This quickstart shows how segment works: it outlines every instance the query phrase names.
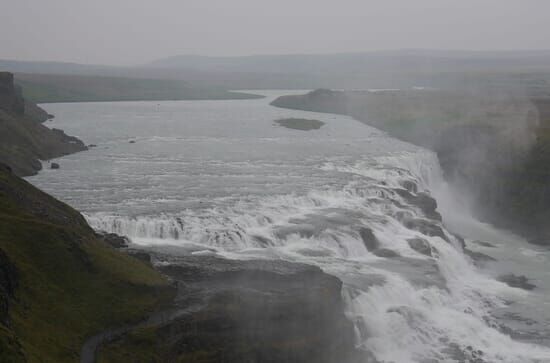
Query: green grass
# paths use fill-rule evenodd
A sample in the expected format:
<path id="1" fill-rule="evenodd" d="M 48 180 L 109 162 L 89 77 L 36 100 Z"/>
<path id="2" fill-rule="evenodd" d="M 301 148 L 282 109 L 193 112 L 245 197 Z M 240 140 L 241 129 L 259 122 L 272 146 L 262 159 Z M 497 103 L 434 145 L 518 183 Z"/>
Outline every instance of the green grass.
<path id="1" fill-rule="evenodd" d="M 20 191 L 39 201 L 45 196 L 25 182 L 5 173 L 0 173 L 0 247 L 16 267 L 19 275 L 19 286 L 9 311 L 10 325 L 0 330 L 0 352 L 2 356 L 12 355 L 17 362 L 18 345 L 30 362 L 78 362 L 81 347 L 86 338 L 110 327 L 116 327 L 125 323 L 139 321 L 163 302 L 170 300 L 173 293 L 164 277 L 142 262 L 118 251 L 97 240 L 87 228 L 78 223 L 57 224 L 40 217 L 15 203 L 10 194 L 2 193 L 3 188 Z M 62 203 L 55 201 L 57 212 L 79 221 L 78 213 Z"/>
<path id="2" fill-rule="evenodd" d="M 197 100 L 244 99 L 261 98 L 262 96 L 237 92 L 232 92 L 217 88 L 198 87 L 179 80 L 139 79 L 91 76 L 61 75 L 16 74 L 16 83 L 22 87 L 24 98 L 35 103 L 70 102 L 128 101 L 153 100 Z"/>

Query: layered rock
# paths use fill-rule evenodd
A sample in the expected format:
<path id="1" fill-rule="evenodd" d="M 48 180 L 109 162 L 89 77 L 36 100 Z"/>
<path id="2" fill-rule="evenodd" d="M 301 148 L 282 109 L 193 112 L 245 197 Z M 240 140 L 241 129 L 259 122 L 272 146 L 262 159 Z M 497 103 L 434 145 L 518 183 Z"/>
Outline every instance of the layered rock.
<path id="1" fill-rule="evenodd" d="M 40 160 L 47 160 L 87 149 L 83 142 L 75 137 L 69 136 L 60 130 L 48 128 L 40 123 L 53 116 L 51 116 L 34 104 L 24 101 L 20 94 L 20 90 L 14 85 L 12 73 L 0 73 L 0 161 L 10 166 L 17 175 L 24 176 L 35 174 L 42 168 Z"/>
<path id="2" fill-rule="evenodd" d="M 100 354 L 100 362 L 114 362 L 123 359 L 136 362 L 173 362 L 177 361 L 202 362 L 310 362 L 345 363 L 365 361 L 363 356 L 355 349 L 353 327 L 344 314 L 341 293 L 341 282 L 336 278 L 326 274 L 316 267 L 280 261 L 239 261 L 203 256 L 186 256 L 176 257 L 156 255 L 158 268 L 177 282 L 179 290 L 174 311 L 162 321 L 140 326 L 128 334 L 103 347 Z"/>

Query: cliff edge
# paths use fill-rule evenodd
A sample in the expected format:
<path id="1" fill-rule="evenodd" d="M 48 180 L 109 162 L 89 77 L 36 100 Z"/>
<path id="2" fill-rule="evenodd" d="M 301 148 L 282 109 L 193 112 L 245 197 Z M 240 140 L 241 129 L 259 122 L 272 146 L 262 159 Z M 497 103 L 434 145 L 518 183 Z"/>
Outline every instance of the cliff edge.
<path id="1" fill-rule="evenodd" d="M 20 176 L 27 176 L 35 174 L 42 168 L 40 160 L 47 160 L 87 149 L 83 142 L 76 137 L 68 136 L 61 130 L 48 128 L 41 123 L 52 117 L 36 105 L 23 99 L 21 89 L 14 84 L 14 78 L 12 73 L 0 72 L 0 161 L 10 167 L 14 173 Z"/>

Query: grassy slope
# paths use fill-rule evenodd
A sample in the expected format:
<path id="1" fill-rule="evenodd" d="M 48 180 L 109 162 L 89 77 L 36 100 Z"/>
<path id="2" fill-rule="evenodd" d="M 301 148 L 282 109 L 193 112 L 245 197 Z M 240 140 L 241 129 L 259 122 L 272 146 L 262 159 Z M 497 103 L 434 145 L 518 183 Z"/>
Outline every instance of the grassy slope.
<path id="1" fill-rule="evenodd" d="M 28 361 L 63 362 L 76 362 L 84 339 L 106 328 L 141 319 L 159 303 L 170 297 L 171 292 L 165 279 L 150 267 L 132 257 L 125 255 L 98 241 L 79 213 L 4 170 L 0 170 L 0 247 L 16 267 L 18 272 L 19 285 L 9 311 L 10 323 L 8 327 L 0 325 L 0 357 L 12 357 L 16 361 L 24 361 L 17 351 L 23 351 Z"/>
<path id="2" fill-rule="evenodd" d="M 38 103 L 59 102 L 123 101 L 154 100 L 191 100 L 214 99 L 238 99 L 257 98 L 261 96 L 235 92 L 231 92 L 221 89 L 196 87 L 179 80 L 135 79 L 110 77 L 63 75 L 16 74 L 16 81 L 23 89 L 23 96 L 30 101 Z"/>

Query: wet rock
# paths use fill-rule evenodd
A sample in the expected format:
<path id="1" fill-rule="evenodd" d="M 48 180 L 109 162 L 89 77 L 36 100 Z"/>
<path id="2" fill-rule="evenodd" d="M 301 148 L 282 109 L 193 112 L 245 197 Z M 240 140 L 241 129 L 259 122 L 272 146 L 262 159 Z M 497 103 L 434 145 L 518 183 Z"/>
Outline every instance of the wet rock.
<path id="1" fill-rule="evenodd" d="M 159 362 L 194 361 L 193 357 L 201 357 L 200 361 L 207 363 L 221 362 L 232 363 L 245 362 L 332 363 L 336 362 L 349 363 L 368 362 L 364 354 L 355 349 L 353 324 L 345 317 L 340 280 L 323 272 L 317 267 L 280 261 L 228 260 L 211 256 L 154 256 L 159 259 L 158 268 L 178 283 L 180 290 L 176 299 L 175 318 L 151 328 L 153 333 L 147 341 L 123 338 L 113 342 L 114 349 L 122 349 L 129 354 L 140 354 L 135 344 L 149 344 L 146 348 L 157 356 Z M 111 347 L 107 344 L 99 354 L 108 354 Z M 134 357 L 128 355 L 128 361 L 134 361 Z"/>
<path id="2" fill-rule="evenodd" d="M 252 237 L 260 246 L 265 248 L 266 247 L 274 245 L 272 241 L 269 238 L 257 235 L 252 236 Z"/>
<path id="3" fill-rule="evenodd" d="M 51 168 L 52 169 L 59 169 L 60 167 L 61 166 L 57 163 L 53 162 L 53 164 L 52 162 L 50 166 Z"/>
<path id="4" fill-rule="evenodd" d="M 464 248 L 463 250 L 465 254 L 471 258 L 474 262 L 475 265 L 480 267 L 484 265 L 484 264 L 488 262 L 497 261 L 496 259 L 490 256 L 480 252 L 469 250 L 471 249 Z"/>
<path id="5" fill-rule="evenodd" d="M 129 242 L 130 242 L 128 238 L 114 233 L 109 233 L 99 232 L 95 234 L 102 240 L 111 246 L 118 249 L 120 248 L 124 248 L 128 247 Z"/>
<path id="6" fill-rule="evenodd" d="M 482 247 L 490 248 L 494 248 L 497 247 L 493 244 L 485 241 L 476 240 L 472 242 L 472 243 L 476 244 Z"/>
<path id="7" fill-rule="evenodd" d="M 437 204 L 436 200 L 426 193 L 422 192 L 414 194 L 410 191 L 405 189 L 395 189 L 393 190 L 410 204 L 415 206 L 420 209 L 427 218 L 434 219 L 441 222 L 442 218 L 437 210 Z"/>
<path id="8" fill-rule="evenodd" d="M 530 291 L 536 288 L 536 285 L 530 283 L 528 279 L 524 276 L 511 274 L 506 274 L 508 275 L 503 275 L 498 277 L 497 280 L 507 284 L 508 286 L 521 289 Z"/>
<path id="9" fill-rule="evenodd" d="M 405 189 L 411 193 L 417 193 L 418 191 L 418 189 L 417 184 L 411 181 L 406 180 L 405 182 L 404 180 L 401 184 Z"/>
<path id="10" fill-rule="evenodd" d="M 432 249 L 430 244 L 425 240 L 421 238 L 415 238 L 411 239 L 408 239 L 407 241 L 410 247 L 417 252 L 423 255 L 427 256 L 432 257 Z"/>
<path id="11" fill-rule="evenodd" d="M 392 250 L 384 248 L 379 248 L 373 251 L 372 252 L 372 253 L 379 257 L 388 258 L 395 258 L 400 256 L 398 253 Z"/>
<path id="12" fill-rule="evenodd" d="M 379 246 L 379 242 L 371 229 L 367 227 L 361 227 L 359 231 L 360 236 L 367 250 L 370 251 L 376 250 Z"/>
<path id="13" fill-rule="evenodd" d="M 435 237 L 439 237 L 448 242 L 450 242 L 449 238 L 446 235 L 441 227 L 433 222 L 428 220 L 415 218 L 411 218 L 410 219 L 406 219 L 403 223 L 407 228 L 415 230 L 419 232 L 428 236 Z"/>

